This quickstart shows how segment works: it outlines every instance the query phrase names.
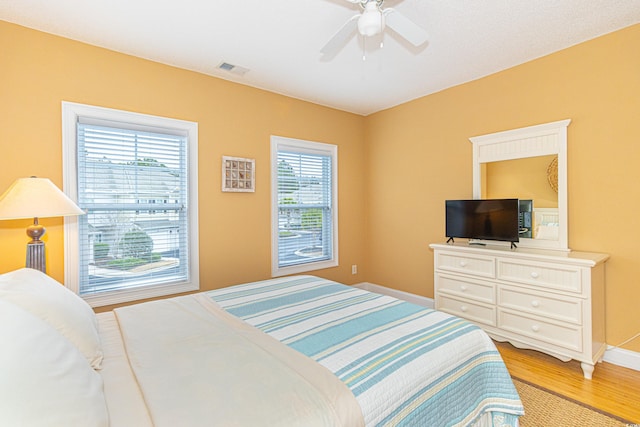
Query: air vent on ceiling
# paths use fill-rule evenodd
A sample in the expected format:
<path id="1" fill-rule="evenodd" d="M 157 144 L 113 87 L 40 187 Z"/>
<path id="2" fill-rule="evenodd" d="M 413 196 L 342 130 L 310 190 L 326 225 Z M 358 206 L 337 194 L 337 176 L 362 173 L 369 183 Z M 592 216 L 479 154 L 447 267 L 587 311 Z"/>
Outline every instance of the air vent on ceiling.
<path id="1" fill-rule="evenodd" d="M 225 62 L 221 62 L 217 67 L 217 68 L 228 72 L 234 74 L 242 76 L 243 75 L 249 71 L 249 69 L 232 64 Z"/>

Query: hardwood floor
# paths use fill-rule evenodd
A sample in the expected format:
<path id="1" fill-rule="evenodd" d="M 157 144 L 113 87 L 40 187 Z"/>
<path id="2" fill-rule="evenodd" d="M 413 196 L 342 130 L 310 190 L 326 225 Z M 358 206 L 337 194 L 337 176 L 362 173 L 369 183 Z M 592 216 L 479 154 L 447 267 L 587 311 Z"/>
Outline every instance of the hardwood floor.
<path id="1" fill-rule="evenodd" d="M 586 380 L 583 375 L 580 363 L 575 361 L 565 362 L 536 351 L 518 349 L 507 343 L 495 342 L 496 346 L 500 352 L 506 365 L 512 376 L 529 382 L 590 406 L 612 414 L 634 423 L 640 424 L 640 372 L 605 362 L 600 363 L 596 366 L 592 380 Z"/>

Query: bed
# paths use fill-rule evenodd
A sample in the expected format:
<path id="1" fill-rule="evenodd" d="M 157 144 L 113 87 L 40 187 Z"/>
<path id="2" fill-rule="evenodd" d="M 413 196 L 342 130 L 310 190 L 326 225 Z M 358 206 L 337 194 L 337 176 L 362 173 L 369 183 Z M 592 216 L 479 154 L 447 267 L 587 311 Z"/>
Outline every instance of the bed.
<path id="1" fill-rule="evenodd" d="M 524 410 L 508 373 L 493 343 L 481 329 L 459 318 L 393 298 L 312 276 L 295 276 L 242 284 L 212 291 L 127 306 L 96 315 L 85 302 L 51 278 L 35 270 L 23 269 L 0 275 L 0 338 L 4 348 L 0 353 L 0 425 L 105 426 L 352 426 L 401 425 L 428 426 L 515 426 Z"/>

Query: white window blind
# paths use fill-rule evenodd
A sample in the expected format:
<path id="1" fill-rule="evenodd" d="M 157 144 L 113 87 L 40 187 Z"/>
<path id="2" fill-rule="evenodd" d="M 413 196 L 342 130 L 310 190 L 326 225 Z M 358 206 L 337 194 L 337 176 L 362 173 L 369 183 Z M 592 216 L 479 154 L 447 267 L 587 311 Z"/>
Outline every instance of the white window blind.
<path id="1" fill-rule="evenodd" d="M 193 250 L 197 237 L 197 222 L 193 222 L 193 178 L 189 158 L 189 131 L 168 127 L 149 126 L 133 120 L 128 122 L 78 115 L 75 124 L 75 160 L 67 163 L 75 165 L 75 193 L 78 204 L 87 214 L 77 218 L 77 247 L 72 253 L 77 253 L 77 280 L 76 291 L 82 296 L 89 299 L 107 296 L 106 301 L 98 305 L 172 293 L 193 289 Z M 113 299 L 113 295 L 123 292 L 130 295 Z M 181 284 L 189 284 L 188 288 L 181 288 Z"/>
<path id="2" fill-rule="evenodd" d="M 185 136 L 78 123 L 78 204 L 88 214 L 80 218 L 80 234 L 83 238 L 80 247 L 82 274 L 80 294 L 137 286 L 161 283 L 169 279 L 180 279 L 186 276 L 188 249 L 185 237 L 189 232 L 185 214 L 187 204 Z"/>
<path id="3" fill-rule="evenodd" d="M 273 213 L 277 220 L 273 231 L 274 275 L 311 270 L 336 265 L 337 261 L 337 235 L 336 176 L 337 152 L 335 146 L 324 144 L 274 137 L 275 146 L 273 157 L 272 172 L 275 176 L 274 204 L 277 211 Z"/>

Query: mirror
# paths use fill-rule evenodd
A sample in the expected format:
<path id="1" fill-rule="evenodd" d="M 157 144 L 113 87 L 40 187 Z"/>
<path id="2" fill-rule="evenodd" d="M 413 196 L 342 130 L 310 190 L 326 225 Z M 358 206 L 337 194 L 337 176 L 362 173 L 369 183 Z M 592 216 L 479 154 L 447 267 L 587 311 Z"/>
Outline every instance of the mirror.
<path id="1" fill-rule="evenodd" d="M 481 164 L 481 198 L 486 199 L 512 198 L 517 197 L 520 201 L 521 220 L 519 237 L 547 240 L 558 240 L 558 220 L 557 167 L 557 155 L 540 156 L 491 162 Z"/>
<path id="2" fill-rule="evenodd" d="M 567 130 L 570 120 L 561 121 L 469 138 L 473 144 L 473 195 L 474 199 L 487 198 L 520 198 L 521 219 L 519 247 L 528 247 L 568 251 L 567 199 L 566 192 L 566 150 Z"/>

